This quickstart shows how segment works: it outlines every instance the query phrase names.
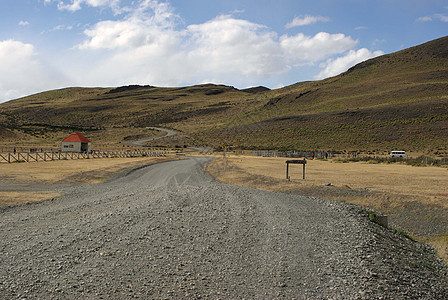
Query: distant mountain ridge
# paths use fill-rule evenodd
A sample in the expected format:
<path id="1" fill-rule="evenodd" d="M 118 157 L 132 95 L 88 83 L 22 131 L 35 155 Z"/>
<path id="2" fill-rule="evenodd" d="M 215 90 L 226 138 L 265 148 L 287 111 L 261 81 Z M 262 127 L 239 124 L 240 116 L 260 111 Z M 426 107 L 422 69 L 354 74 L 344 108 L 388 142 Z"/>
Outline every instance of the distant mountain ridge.
<path id="1" fill-rule="evenodd" d="M 443 153 L 448 150 L 448 36 L 417 46 L 374 58 L 356 65 L 340 75 L 318 81 L 301 82 L 282 88 L 273 90 L 263 87 L 256 87 L 242 90 L 222 85 L 206 84 L 188 87 L 166 88 L 134 85 L 115 88 L 70 88 L 41 93 L 0 104 L 0 123 L 6 131 L 20 136 L 20 130 L 7 129 L 19 124 L 37 124 L 83 126 L 91 128 L 163 126 L 180 130 L 190 137 L 190 143 L 217 146 L 225 144 L 244 149 L 294 149 L 298 150 L 327 149 L 342 151 L 385 151 L 392 148 Z"/>

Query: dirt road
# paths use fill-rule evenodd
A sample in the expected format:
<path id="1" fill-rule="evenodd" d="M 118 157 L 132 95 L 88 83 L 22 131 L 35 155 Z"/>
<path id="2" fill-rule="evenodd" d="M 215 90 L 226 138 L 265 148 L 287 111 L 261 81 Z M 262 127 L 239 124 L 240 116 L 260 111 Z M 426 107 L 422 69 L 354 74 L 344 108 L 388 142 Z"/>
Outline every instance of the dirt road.
<path id="1" fill-rule="evenodd" d="M 101 298 L 128 299 L 133 297 L 152 298 L 323 298 L 411 298 L 446 299 L 448 295 L 447 270 L 426 245 L 412 241 L 370 222 L 363 211 L 356 206 L 289 194 L 269 192 L 217 183 L 202 171 L 204 165 L 210 159 L 198 158 L 157 164 L 131 172 L 106 183 L 72 188 L 64 196 L 50 201 L 0 209 L 0 299 L 28 298 L 57 299 Z"/>
<path id="2" fill-rule="evenodd" d="M 155 140 L 163 138 L 172 136 L 177 135 L 177 132 L 168 129 L 156 127 L 146 127 L 149 129 L 153 130 L 157 130 L 165 133 L 165 135 L 158 137 L 149 138 L 135 141 L 129 142 L 126 144 L 130 146 L 135 146 L 140 147 L 145 146 L 145 143 Z"/>

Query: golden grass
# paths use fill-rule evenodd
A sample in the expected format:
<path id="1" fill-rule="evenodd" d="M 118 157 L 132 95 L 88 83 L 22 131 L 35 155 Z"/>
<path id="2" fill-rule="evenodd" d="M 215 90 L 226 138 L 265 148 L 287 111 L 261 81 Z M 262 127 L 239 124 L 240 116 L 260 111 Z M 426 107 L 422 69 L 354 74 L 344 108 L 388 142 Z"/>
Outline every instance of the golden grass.
<path id="1" fill-rule="evenodd" d="M 17 205 L 22 204 L 28 202 L 35 202 L 44 200 L 61 196 L 61 194 L 55 192 L 47 191 L 41 191 L 37 192 L 31 191 L 0 191 L 0 206 L 9 205 Z"/>
<path id="2" fill-rule="evenodd" d="M 5 179 L 30 183 L 46 183 L 69 182 L 78 182 L 81 180 L 86 183 L 95 183 L 102 182 L 104 175 L 112 174 L 127 168 L 131 168 L 158 161 L 163 160 L 163 158 L 142 157 L 136 158 L 119 158 L 97 159 L 64 160 L 41 162 L 20 163 L 8 164 L 0 164 L 0 179 Z M 95 172 L 102 173 L 103 176 L 91 176 L 89 172 Z"/>
<path id="3" fill-rule="evenodd" d="M 0 181 L 2 184 L 0 187 L 0 205 L 13 205 L 35 201 L 39 201 L 59 196 L 56 192 L 51 191 L 51 184 L 58 183 L 73 183 L 96 184 L 104 181 L 121 171 L 153 163 L 174 159 L 166 157 L 140 157 L 136 158 L 126 158 L 92 159 L 70 160 L 39 162 L 21 163 L 5 164 L 7 163 L 0 164 Z M 24 191 L 12 185 L 8 187 L 8 183 L 22 184 L 26 184 L 32 187 L 42 184 L 48 184 L 50 187 L 48 191 Z"/>
<path id="4" fill-rule="evenodd" d="M 448 263 L 448 235 L 438 235 L 438 236 L 427 239 L 425 241 L 435 248 L 440 257 L 446 262 Z"/>
<path id="5" fill-rule="evenodd" d="M 290 165 L 290 172 L 291 182 L 286 181 L 286 158 L 263 158 L 246 156 L 227 157 L 226 163 L 217 161 L 215 165 L 221 163 L 223 167 L 228 166 L 228 173 L 223 175 L 224 182 L 235 183 L 239 182 L 238 175 L 233 174 L 238 170 L 230 170 L 236 167 L 252 175 L 271 178 L 281 181 L 271 189 L 279 190 L 292 187 L 303 188 L 323 187 L 330 182 L 332 187 L 356 190 L 364 190 L 394 195 L 402 195 L 399 202 L 390 203 L 394 205 L 399 205 L 407 199 L 414 201 L 416 197 L 424 204 L 436 204 L 448 209 L 448 187 L 446 180 L 448 173 L 447 169 L 438 167 L 418 167 L 396 164 L 343 163 L 319 160 L 308 160 L 306 167 L 306 180 L 302 180 L 302 165 Z"/>

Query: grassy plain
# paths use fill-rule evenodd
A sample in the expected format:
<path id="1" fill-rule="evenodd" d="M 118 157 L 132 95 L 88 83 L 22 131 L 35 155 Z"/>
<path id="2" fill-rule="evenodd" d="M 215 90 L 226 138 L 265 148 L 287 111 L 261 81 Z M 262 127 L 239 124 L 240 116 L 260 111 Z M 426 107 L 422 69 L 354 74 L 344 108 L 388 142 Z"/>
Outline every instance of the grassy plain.
<path id="1" fill-rule="evenodd" d="M 169 160 L 174 158 L 161 157 L 159 158 L 151 157 L 142 157 L 138 158 L 121 158 L 99 159 L 69 160 L 24 163 L 0 164 L 0 182 L 2 183 L 0 187 L 0 206 L 21 204 L 27 202 L 39 201 L 60 196 L 60 195 L 55 189 L 55 184 L 94 184 L 102 182 L 125 170 L 163 161 Z"/>
<path id="2" fill-rule="evenodd" d="M 343 163 L 334 160 L 308 160 L 306 167 L 306 179 L 302 180 L 302 165 L 290 165 L 290 181 L 286 180 L 286 158 L 265 158 L 245 156 L 229 156 L 225 159 L 219 159 L 208 165 L 207 171 L 222 182 L 247 186 L 274 191 L 291 192 L 309 196 L 316 196 L 325 199 L 353 203 L 388 215 L 391 226 L 407 232 L 418 240 L 430 243 L 444 260 L 448 262 L 448 187 L 447 183 L 448 169 L 439 167 L 416 167 L 398 164 Z"/>

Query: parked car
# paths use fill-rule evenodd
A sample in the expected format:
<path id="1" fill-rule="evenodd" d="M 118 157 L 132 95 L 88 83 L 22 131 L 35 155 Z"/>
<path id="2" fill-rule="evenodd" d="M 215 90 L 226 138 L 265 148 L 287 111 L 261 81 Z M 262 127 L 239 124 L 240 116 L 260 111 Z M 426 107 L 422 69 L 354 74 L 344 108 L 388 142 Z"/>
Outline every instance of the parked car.
<path id="1" fill-rule="evenodd" d="M 405 151 L 391 151 L 390 156 L 393 157 L 405 157 L 406 155 Z"/>

